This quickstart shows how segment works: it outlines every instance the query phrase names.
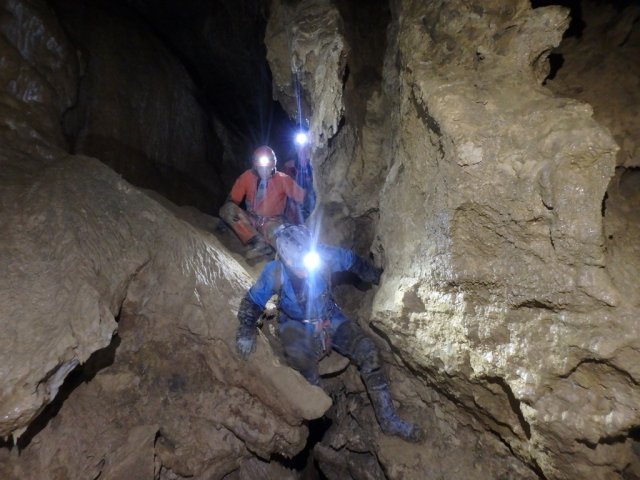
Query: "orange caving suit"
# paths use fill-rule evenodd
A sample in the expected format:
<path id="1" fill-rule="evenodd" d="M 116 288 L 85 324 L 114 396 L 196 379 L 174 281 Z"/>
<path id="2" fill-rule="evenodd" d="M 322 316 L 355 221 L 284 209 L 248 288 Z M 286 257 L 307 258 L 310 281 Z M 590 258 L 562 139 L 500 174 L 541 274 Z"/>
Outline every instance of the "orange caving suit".
<path id="1" fill-rule="evenodd" d="M 272 233 L 277 227 L 285 223 L 284 214 L 288 197 L 298 203 L 303 203 L 306 192 L 291 177 L 277 170 L 268 180 L 265 194 L 263 200 L 256 205 L 256 195 L 260 179 L 261 178 L 251 169 L 244 172 L 236 181 L 232 187 L 228 202 L 220 209 L 220 217 L 229 224 L 241 241 L 245 244 L 260 232 L 270 244 L 275 247 L 275 239 Z M 244 198 L 247 210 L 243 210 L 240 205 Z"/>

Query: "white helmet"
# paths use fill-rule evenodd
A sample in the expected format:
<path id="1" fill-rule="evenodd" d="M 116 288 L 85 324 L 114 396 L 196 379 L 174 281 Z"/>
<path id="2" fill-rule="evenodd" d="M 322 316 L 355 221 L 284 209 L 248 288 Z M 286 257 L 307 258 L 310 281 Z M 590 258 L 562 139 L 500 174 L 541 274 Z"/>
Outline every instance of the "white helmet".
<path id="1" fill-rule="evenodd" d="M 276 246 L 278 254 L 283 262 L 290 268 L 297 271 L 304 271 L 308 272 L 318 268 L 320 259 L 316 251 L 314 251 L 311 233 L 307 227 L 303 225 L 286 225 L 279 230 L 276 234 Z"/>

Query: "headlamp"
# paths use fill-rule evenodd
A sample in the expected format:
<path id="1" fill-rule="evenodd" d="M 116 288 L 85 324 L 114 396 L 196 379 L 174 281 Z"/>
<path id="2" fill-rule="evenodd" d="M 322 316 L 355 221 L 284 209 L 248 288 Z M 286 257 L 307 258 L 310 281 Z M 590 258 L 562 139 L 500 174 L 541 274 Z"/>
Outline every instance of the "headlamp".
<path id="1" fill-rule="evenodd" d="M 315 270 L 319 267 L 320 263 L 320 257 L 316 251 L 310 251 L 304 255 L 303 260 L 303 264 L 306 270 L 310 272 Z"/>
<path id="2" fill-rule="evenodd" d="M 305 145 L 308 141 L 308 137 L 306 133 L 302 132 L 298 132 L 295 137 L 295 143 L 301 146 Z"/>
<path id="3" fill-rule="evenodd" d="M 259 157 L 257 162 L 259 166 L 267 166 L 271 164 L 269 156 L 263 155 Z"/>

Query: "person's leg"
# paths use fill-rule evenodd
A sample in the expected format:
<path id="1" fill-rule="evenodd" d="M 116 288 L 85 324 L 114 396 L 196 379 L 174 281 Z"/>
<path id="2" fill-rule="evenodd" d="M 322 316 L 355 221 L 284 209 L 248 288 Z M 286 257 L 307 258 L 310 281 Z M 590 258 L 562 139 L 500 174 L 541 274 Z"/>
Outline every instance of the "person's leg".
<path id="1" fill-rule="evenodd" d="M 384 433 L 398 436 L 408 441 L 416 442 L 421 440 L 423 436 L 421 428 L 416 424 L 403 420 L 397 413 L 390 392 L 388 381 L 383 371 L 379 353 L 373 340 L 354 322 L 347 320 L 339 323 L 333 336 L 333 348 L 340 353 L 350 358 L 357 365 L 366 388 L 373 405 L 376 417 L 381 428 Z"/>
<path id="2" fill-rule="evenodd" d="M 275 231 L 280 227 L 286 223 L 285 217 L 269 217 L 264 219 L 258 226 L 258 230 L 264 237 L 269 244 L 275 249 L 276 247 L 276 242 Z"/>
<path id="3" fill-rule="evenodd" d="M 320 379 L 318 371 L 318 361 L 319 357 L 318 348 L 318 341 L 313 332 L 313 329 L 308 327 L 300 322 L 290 320 L 279 323 L 279 337 L 285 353 L 285 357 L 289 366 L 300 372 L 309 382 L 315 385 L 320 385 Z"/>
<path id="4" fill-rule="evenodd" d="M 259 233 L 254 226 L 250 215 L 244 210 L 234 203 L 229 201 L 224 204 L 220 209 L 219 213 L 221 219 L 225 221 L 232 229 L 241 241 L 245 245 L 255 238 Z"/>

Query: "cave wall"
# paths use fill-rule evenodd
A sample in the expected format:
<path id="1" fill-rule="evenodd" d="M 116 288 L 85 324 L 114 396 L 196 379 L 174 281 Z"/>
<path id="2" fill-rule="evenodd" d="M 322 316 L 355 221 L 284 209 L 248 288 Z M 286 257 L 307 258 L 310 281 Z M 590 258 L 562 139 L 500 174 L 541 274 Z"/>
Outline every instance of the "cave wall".
<path id="1" fill-rule="evenodd" d="M 79 66 L 74 49 L 45 2 L 30 2 L 12 1 L 4 3 L 0 20 L 3 67 L 0 71 L 2 104 L 2 142 L 3 168 L 0 173 L 6 180 L 12 175 L 6 160 L 9 154 L 25 154 L 24 169 L 29 167 L 29 154 L 48 159 L 66 147 L 64 134 L 60 120 L 62 113 L 76 102 Z M 49 41 L 41 42 L 38 35 L 46 35 Z"/>
<path id="2" fill-rule="evenodd" d="M 313 159 L 320 204 L 314 215 L 324 239 L 354 248 L 385 268 L 381 287 L 360 297 L 349 313 L 388 341 L 383 351 L 399 405 L 430 432 L 426 443 L 411 446 L 378 433 L 371 439 L 372 414 L 353 368 L 347 374 L 349 400 L 340 425 L 316 449 L 316 457 L 330 477 L 418 478 L 456 475 L 469 478 L 632 478 L 637 475 L 638 383 L 638 189 L 634 63 L 599 62 L 613 45 L 623 58 L 633 58 L 638 38 L 633 15 L 597 17 L 615 39 L 602 45 L 560 40 L 570 20 L 561 7 L 533 8 L 525 1 L 372 2 L 369 8 L 320 0 L 296 2 L 274 2 L 266 37 L 277 97 L 293 116 L 295 109 L 290 57 L 301 81 L 303 108 L 314 137 Z M 120 478 L 125 471 L 141 477 L 160 478 L 289 475 L 284 467 L 264 461 L 274 455 L 292 456 L 303 448 L 307 433 L 304 422 L 325 413 L 330 399 L 279 362 L 262 337 L 250 364 L 238 362 L 232 352 L 234 311 L 250 279 L 211 236 L 190 227 L 93 158 L 69 154 L 67 130 L 93 97 L 77 87 L 90 78 L 102 85 L 87 56 L 95 48 L 118 65 L 129 65 L 117 55 L 94 37 L 79 54 L 46 2 L 5 1 L 0 17 L 2 70 L 0 177 L 0 255 L 7 267 L 0 279 L 0 385 L 0 435 L 22 439 L 24 449 L 0 448 L 0 473 L 3 478 Z M 181 97 L 174 99 L 145 71 L 124 69 L 127 81 L 164 90 L 163 104 L 197 108 L 186 73 L 152 35 L 100 16 L 106 39 L 124 29 L 164 61 L 150 65 L 181 80 Z M 631 71 L 621 88 L 592 95 L 577 80 L 592 75 L 589 65 L 604 65 L 607 79 Z M 559 45 L 566 63 L 550 82 L 547 55 Z M 114 103 L 119 123 L 131 110 L 135 95 Z M 108 83 L 92 93 L 120 99 Z M 67 29 L 78 19 L 60 9 Z M 155 129 L 149 139 L 163 144 Z M 157 113 L 156 102 L 141 104 Z M 98 112 L 105 129 L 113 126 Z"/>
<path id="3" fill-rule="evenodd" d="M 251 165 L 251 155 L 256 147 L 268 143 L 275 150 L 280 166 L 295 156 L 293 137 L 295 122 L 290 120 L 280 106 L 271 97 L 271 76 L 265 56 L 264 34 L 269 11 L 269 0 L 247 0 L 203 2 L 198 0 L 177 2 L 173 0 L 120 0 L 122 4 L 129 6 L 140 18 L 149 23 L 171 52 L 177 56 L 197 85 L 198 99 L 210 116 L 213 127 L 224 146 L 224 152 L 215 162 L 226 195 L 239 174 Z"/>
<path id="4" fill-rule="evenodd" d="M 532 9 L 529 2 L 437 2 L 393 1 L 379 86 L 349 89 L 358 83 L 353 74 L 362 63 L 379 72 L 377 56 L 345 33 L 359 28 L 344 21 L 348 14 L 324 24 L 304 20 L 321 6 L 332 20 L 339 9 L 319 0 L 296 3 L 274 2 L 274 11 L 292 9 L 268 27 L 266 39 L 275 79 L 274 95 L 292 110 L 291 71 L 301 67 L 302 88 L 316 145 L 313 159 L 321 201 L 315 213 L 325 239 L 371 251 L 376 261 L 385 267 L 382 284 L 372 301 L 372 325 L 387 338 L 402 363 L 500 439 L 537 474 L 552 478 L 613 478 L 635 463 L 633 432 L 638 424 L 637 403 L 637 302 L 624 293 L 634 289 L 633 269 L 623 279 L 624 290 L 611 280 L 618 264 L 634 262 L 632 246 L 614 264 L 604 238 L 603 201 L 624 141 L 633 151 L 634 104 L 620 116 L 615 108 L 599 116 L 587 99 L 558 94 L 542 85 L 550 71 L 548 57 L 569 25 L 568 10 L 557 6 Z M 292 67 L 282 60 L 286 32 L 294 32 Z M 621 88 L 633 92 L 638 78 L 632 74 Z M 591 93 L 605 103 L 612 91 Z M 633 192 L 634 179 L 628 176 L 625 191 Z M 618 230 L 635 222 L 630 214 Z M 604 117 L 616 118 L 610 132 Z M 355 227 L 366 217 L 368 228 Z M 614 105 L 629 104 L 617 96 Z M 588 61 L 600 65 L 597 54 Z M 430 408 L 425 394 L 423 408 Z"/>
<path id="5" fill-rule="evenodd" d="M 606 264 L 615 285 L 625 302 L 636 307 L 640 306 L 640 293 L 635 280 L 640 273 L 640 254 L 635 240 L 640 233 L 637 215 L 638 207 L 638 168 L 640 164 L 640 148 L 638 144 L 640 121 L 640 36 L 640 6 L 633 4 L 624 9 L 611 5 L 586 2 L 581 10 L 581 20 L 586 25 L 579 35 L 568 36 L 553 53 L 559 66 L 558 70 L 546 83 L 550 89 L 560 96 L 579 99 L 593 106 L 595 119 L 608 128 L 620 147 L 616 159 L 616 173 L 609 183 L 606 197 L 603 203 Z"/>
<path id="6" fill-rule="evenodd" d="M 0 22 L 3 34 L 0 45 L 2 92 L 0 167 L 0 260 L 0 329 L 0 478 L 9 479 L 155 478 L 164 480 L 184 478 L 250 478 L 253 474 L 291 478 L 289 469 L 266 461 L 273 456 L 292 457 L 304 447 L 308 433 L 306 422 L 322 415 L 331 403 L 329 397 L 279 361 L 263 338 L 258 339 L 257 351 L 248 363 L 233 354 L 237 306 L 252 279 L 213 236 L 186 223 L 95 158 L 69 153 L 62 127 L 64 112 L 74 103 L 81 70 L 76 53 L 53 11 L 43 0 L 4 2 Z"/>
<path id="7" fill-rule="evenodd" d="M 182 63 L 145 21 L 133 12 L 115 3 L 110 6 L 99 2 L 56 2 L 56 12 L 70 39 L 78 50 L 82 68 L 77 103 L 65 113 L 64 126 L 71 151 L 98 157 L 134 184 L 161 192 L 176 203 L 193 205 L 206 212 L 215 212 L 227 194 L 222 191 L 219 169 L 224 147 L 215 129 L 211 116 L 198 97 L 202 95 Z"/>

